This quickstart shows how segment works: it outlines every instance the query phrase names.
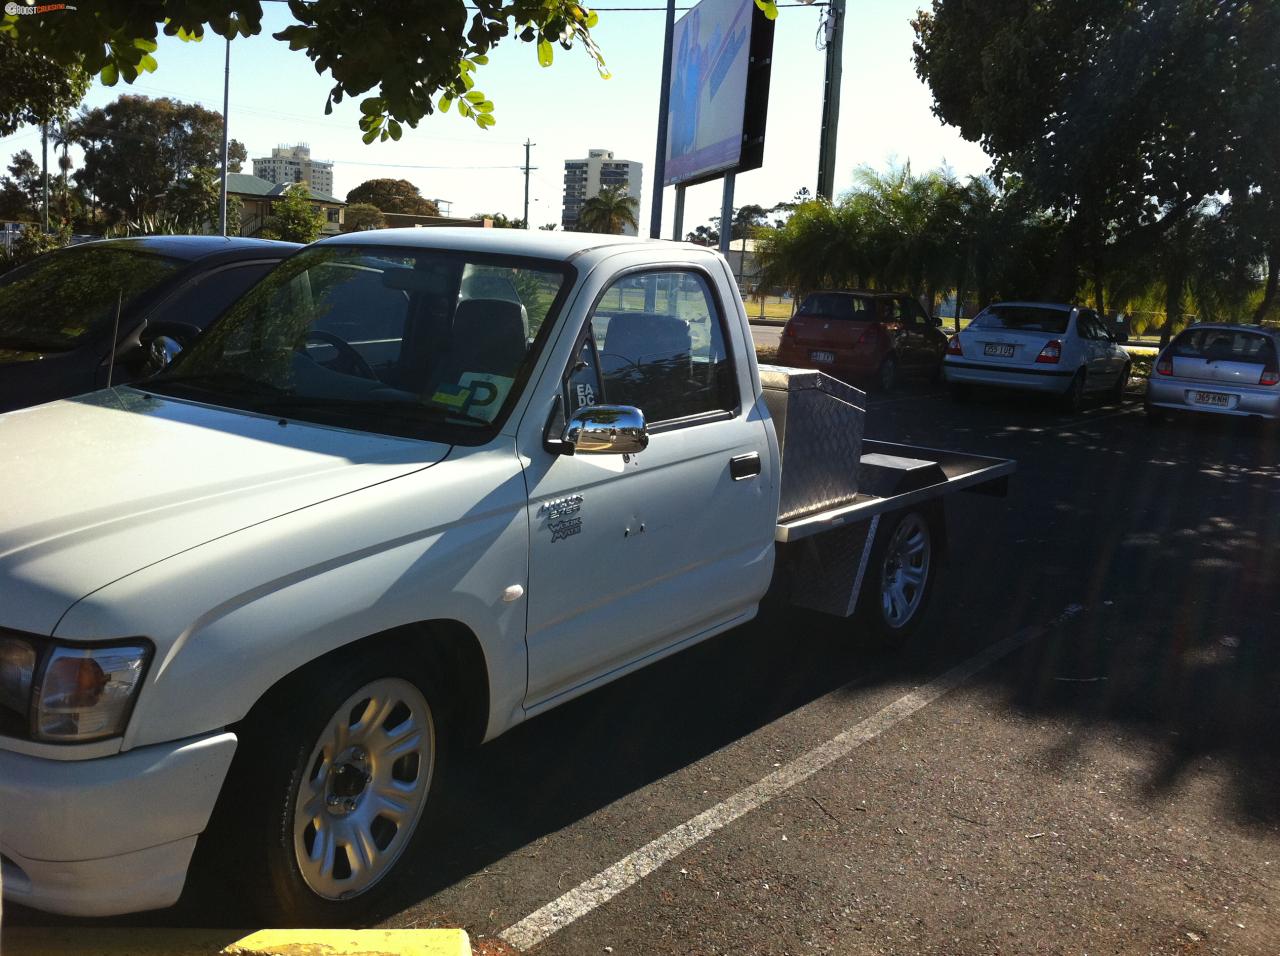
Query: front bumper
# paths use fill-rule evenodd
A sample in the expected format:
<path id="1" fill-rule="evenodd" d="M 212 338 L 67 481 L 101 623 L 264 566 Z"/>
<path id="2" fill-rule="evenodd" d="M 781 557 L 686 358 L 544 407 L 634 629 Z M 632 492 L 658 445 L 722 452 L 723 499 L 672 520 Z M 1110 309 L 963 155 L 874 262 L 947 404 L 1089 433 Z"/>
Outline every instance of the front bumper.
<path id="1" fill-rule="evenodd" d="M 1153 374 L 1148 380 L 1148 387 L 1145 401 L 1147 405 L 1174 410 L 1242 417 L 1260 417 L 1273 420 L 1280 419 L 1280 386 L 1267 387 L 1263 386 L 1251 387 L 1209 382 L 1197 382 Z M 1197 403 L 1194 398 L 1197 391 L 1228 395 L 1228 406 L 1224 407 Z"/>
<path id="2" fill-rule="evenodd" d="M 46 911 L 79 916 L 106 916 L 170 906 L 179 898 L 197 837 L 206 827 L 236 748 L 235 734 L 222 732 L 91 760 L 52 760 L 0 750 L 0 880 L 6 900 Z"/>
<path id="3" fill-rule="evenodd" d="M 1065 394 L 1077 370 L 1050 368 L 1044 369 L 1014 368 L 985 365 L 971 360 L 946 358 L 943 365 L 945 381 L 949 383 L 1004 388 L 1055 394 Z"/>

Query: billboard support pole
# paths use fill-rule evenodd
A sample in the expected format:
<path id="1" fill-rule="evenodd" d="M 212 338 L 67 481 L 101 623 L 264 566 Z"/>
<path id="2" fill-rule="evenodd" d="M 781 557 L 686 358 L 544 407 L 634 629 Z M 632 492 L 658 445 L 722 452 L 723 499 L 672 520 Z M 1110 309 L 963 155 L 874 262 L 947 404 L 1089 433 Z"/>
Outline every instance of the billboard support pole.
<path id="1" fill-rule="evenodd" d="M 675 191 L 674 218 L 672 240 L 680 242 L 683 238 L 683 225 L 686 187 L 683 185 L 677 185 Z"/>
<path id="2" fill-rule="evenodd" d="M 734 198 L 735 172 L 727 172 L 724 178 L 719 234 L 719 251 L 723 254 L 727 254 L 730 248 L 730 239 L 732 228 L 733 204 Z"/>
<path id="3" fill-rule="evenodd" d="M 841 66 L 845 12 L 845 0 L 830 0 L 828 8 L 830 27 L 826 49 L 827 56 L 818 170 L 817 191 L 818 199 L 833 200 L 837 134 L 840 104 Z"/>
<path id="4" fill-rule="evenodd" d="M 660 238 L 661 229 L 670 101 L 670 83 L 671 79 L 676 0 L 668 0 L 665 26 L 656 152 L 654 166 L 653 194 L 651 204 L 650 238 Z"/>

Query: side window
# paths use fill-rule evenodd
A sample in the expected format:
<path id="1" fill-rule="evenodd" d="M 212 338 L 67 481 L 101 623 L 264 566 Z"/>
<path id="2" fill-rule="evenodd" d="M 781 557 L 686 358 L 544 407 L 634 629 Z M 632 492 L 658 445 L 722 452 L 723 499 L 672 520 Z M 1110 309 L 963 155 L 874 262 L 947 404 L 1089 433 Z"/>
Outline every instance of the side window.
<path id="1" fill-rule="evenodd" d="M 641 409 L 649 422 L 656 423 L 738 407 L 736 381 L 726 342 L 723 319 L 704 277 L 693 271 L 666 271 L 624 276 L 607 289 L 592 317 L 592 332 L 598 356 L 605 400 L 612 404 L 632 405 Z"/>
<path id="2" fill-rule="evenodd" d="M 215 270 L 200 277 L 162 305 L 158 313 L 152 316 L 153 320 L 184 322 L 204 329 L 271 269 L 276 262 L 257 262 Z"/>
<path id="3" fill-rule="evenodd" d="M 1096 313 L 1089 311 L 1082 311 L 1078 319 L 1078 328 L 1080 336 L 1089 339 L 1094 340 L 1105 339 L 1106 337 L 1101 330 Z"/>
<path id="4" fill-rule="evenodd" d="M 912 324 L 917 331 L 929 327 L 931 323 L 928 317 L 918 302 L 913 299 L 904 300 L 903 305 L 908 316 Z"/>

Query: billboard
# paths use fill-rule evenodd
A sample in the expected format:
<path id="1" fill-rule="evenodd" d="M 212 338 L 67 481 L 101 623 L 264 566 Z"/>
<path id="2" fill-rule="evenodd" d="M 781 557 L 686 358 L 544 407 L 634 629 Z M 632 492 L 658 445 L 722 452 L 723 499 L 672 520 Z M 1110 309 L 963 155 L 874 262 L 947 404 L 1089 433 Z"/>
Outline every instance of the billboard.
<path id="1" fill-rule="evenodd" d="M 752 0 L 702 0 L 675 24 L 669 96 L 668 131 L 664 185 L 690 184 L 711 179 L 725 172 L 759 168 L 763 157 L 763 139 L 774 23 L 767 19 Z"/>

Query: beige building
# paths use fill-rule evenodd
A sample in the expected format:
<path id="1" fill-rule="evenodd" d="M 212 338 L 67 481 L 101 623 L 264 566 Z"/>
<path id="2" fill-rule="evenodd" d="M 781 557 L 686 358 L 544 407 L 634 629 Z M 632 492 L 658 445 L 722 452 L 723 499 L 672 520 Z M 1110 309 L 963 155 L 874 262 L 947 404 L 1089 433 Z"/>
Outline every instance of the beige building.
<path id="1" fill-rule="evenodd" d="M 305 183 L 314 191 L 326 195 L 331 195 L 333 191 L 333 163 L 312 159 L 309 146 L 305 143 L 292 146 L 282 146 L 274 148 L 270 157 L 254 158 L 253 163 L 253 175 L 274 184 L 287 185 L 300 182 Z"/>
<path id="2" fill-rule="evenodd" d="M 246 174 L 227 174 L 227 195 L 238 197 L 242 203 L 240 235 L 257 236 L 271 215 L 273 207 L 291 183 L 283 184 L 274 184 L 260 177 Z M 322 236 L 335 235 L 343 231 L 346 202 L 310 187 L 308 193 L 309 201 L 324 212 L 326 221 L 322 229 Z"/>
<path id="3" fill-rule="evenodd" d="M 602 188 L 608 186 L 622 186 L 626 195 L 636 199 L 637 221 L 640 217 L 642 162 L 614 158 L 613 152 L 605 149 L 591 149 L 585 159 L 565 160 L 562 228 L 567 231 L 578 229 L 578 218 L 585 201 L 598 195 Z M 624 232 L 629 235 L 636 235 L 636 230 L 628 225 Z"/>

